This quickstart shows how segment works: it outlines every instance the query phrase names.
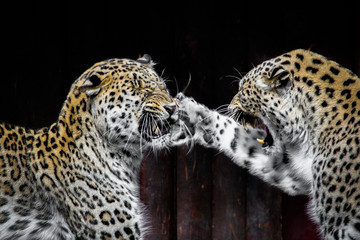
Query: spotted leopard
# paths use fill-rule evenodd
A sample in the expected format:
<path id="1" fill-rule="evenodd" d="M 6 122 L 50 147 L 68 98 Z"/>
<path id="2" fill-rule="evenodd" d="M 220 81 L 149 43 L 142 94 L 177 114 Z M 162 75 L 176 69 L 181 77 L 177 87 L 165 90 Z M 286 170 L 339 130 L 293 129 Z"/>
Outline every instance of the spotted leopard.
<path id="1" fill-rule="evenodd" d="M 360 239 L 360 79 L 354 73 L 335 62 L 313 52 L 299 49 L 287 53 L 264 62 L 254 68 L 240 80 L 238 93 L 234 97 L 229 107 L 231 109 L 233 118 L 223 116 L 180 94 L 177 99 L 184 124 L 178 134 L 180 141 L 188 142 L 190 137 L 194 141 L 209 147 L 213 147 L 223 151 L 238 164 L 269 183 L 292 195 L 307 194 L 311 199 L 309 211 L 314 220 L 318 223 L 322 237 L 326 239 Z"/>
<path id="2" fill-rule="evenodd" d="M 145 55 L 137 60 L 123 59 L 111 59 L 96 64 L 82 74 L 72 86 L 60 113 L 58 120 L 48 128 L 33 130 L 0 122 L 0 239 L 122 239 L 142 239 L 146 230 L 144 209 L 139 198 L 138 176 L 143 152 L 150 147 L 158 149 L 169 146 L 170 136 L 170 116 L 174 113 L 175 107 L 174 101 L 169 94 L 163 80 L 155 73 L 150 56 Z"/>

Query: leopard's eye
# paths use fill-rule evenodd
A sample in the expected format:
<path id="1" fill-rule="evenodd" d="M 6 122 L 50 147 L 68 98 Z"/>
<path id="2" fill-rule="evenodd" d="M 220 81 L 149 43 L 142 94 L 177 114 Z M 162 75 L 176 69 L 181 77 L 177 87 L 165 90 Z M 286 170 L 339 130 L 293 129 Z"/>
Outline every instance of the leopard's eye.
<path id="1" fill-rule="evenodd" d="M 90 78 L 90 80 L 93 84 L 95 86 L 99 85 L 102 81 L 99 76 L 94 74 L 94 76 L 93 74 Z"/>

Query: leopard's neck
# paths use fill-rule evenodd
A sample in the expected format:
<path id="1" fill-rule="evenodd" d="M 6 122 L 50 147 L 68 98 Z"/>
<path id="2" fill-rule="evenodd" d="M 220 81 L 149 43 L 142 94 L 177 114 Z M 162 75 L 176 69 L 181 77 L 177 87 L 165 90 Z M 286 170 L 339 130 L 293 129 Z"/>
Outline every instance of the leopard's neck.
<path id="1" fill-rule="evenodd" d="M 67 222 L 74 233 L 92 238 L 100 239 L 102 230 L 115 234 L 116 230 L 124 233 L 123 227 L 127 226 L 127 231 L 136 235 L 140 234 L 143 225 L 142 218 L 138 179 L 142 156 L 140 150 L 134 143 L 130 143 L 126 146 L 115 147 L 104 140 L 95 127 L 86 103 L 81 99 L 77 99 L 77 103 L 73 108 L 74 100 L 67 99 L 57 122 L 50 126 L 49 130 L 41 130 L 35 134 L 32 146 L 28 148 L 28 153 L 33 155 L 33 159 L 31 165 L 34 176 L 37 180 L 37 185 L 45 192 L 48 199 L 53 199 L 57 210 L 64 215 Z M 48 152 L 44 151 L 39 155 L 39 146 L 43 149 L 52 149 Z"/>

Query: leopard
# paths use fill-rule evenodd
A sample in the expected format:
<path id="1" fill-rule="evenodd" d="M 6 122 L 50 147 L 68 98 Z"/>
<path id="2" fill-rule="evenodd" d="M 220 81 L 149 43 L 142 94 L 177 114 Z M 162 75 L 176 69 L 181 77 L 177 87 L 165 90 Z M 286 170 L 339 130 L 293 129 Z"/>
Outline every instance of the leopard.
<path id="1" fill-rule="evenodd" d="M 239 79 L 239 89 L 228 106 L 229 114 L 223 114 L 212 110 L 181 93 L 176 97 L 182 122 L 174 139 L 181 144 L 197 143 L 210 148 L 214 148 L 224 153 L 239 166 L 247 169 L 249 173 L 257 176 L 265 182 L 280 189 L 290 195 L 309 195 L 309 202 L 307 212 L 317 225 L 319 233 L 323 239 L 360 239 L 360 78 L 351 71 L 336 62 L 310 50 L 296 49 L 261 63 Z"/>
<path id="2" fill-rule="evenodd" d="M 176 105 L 167 88 L 164 80 L 156 72 L 150 56 L 146 54 L 136 60 L 124 58 L 114 58 L 96 63 L 82 74 L 72 85 L 56 121 L 48 127 L 36 130 L 2 122 L 0 124 L 0 239 L 52 240 L 59 239 L 123 239 L 134 240 L 143 239 L 147 231 L 147 217 L 146 208 L 140 199 L 139 186 L 139 173 L 144 152 L 170 147 L 171 116 L 175 113 Z"/>

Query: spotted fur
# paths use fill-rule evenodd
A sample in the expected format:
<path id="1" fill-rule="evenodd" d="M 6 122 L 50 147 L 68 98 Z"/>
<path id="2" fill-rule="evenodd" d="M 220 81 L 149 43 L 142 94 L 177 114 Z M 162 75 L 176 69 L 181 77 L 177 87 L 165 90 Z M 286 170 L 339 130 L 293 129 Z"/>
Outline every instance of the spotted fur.
<path id="1" fill-rule="evenodd" d="M 207 146 L 215 147 L 226 152 L 239 166 L 244 166 L 267 182 L 280 188 L 290 194 L 307 194 L 312 198 L 309 210 L 310 214 L 319 225 L 323 239 L 360 239 L 360 79 L 349 70 L 318 54 L 304 50 L 295 50 L 264 62 L 253 69 L 240 80 L 238 93 L 234 97 L 230 105 L 233 115 L 238 122 L 225 127 L 225 123 L 232 121 L 184 97 L 180 102 L 180 107 L 187 117 L 182 117 L 188 127 L 195 126 L 193 131 L 195 140 Z M 258 143 L 253 141 L 255 129 L 263 134 Z M 216 144 L 198 140 L 209 134 Z M 240 128 L 241 123 L 245 125 L 250 123 L 255 124 L 256 129 L 249 126 L 247 131 Z M 241 147 L 241 153 L 235 150 Z M 271 173 L 271 178 L 266 177 Z M 226 137 L 221 137 L 226 133 Z"/>
<path id="2" fill-rule="evenodd" d="M 233 160 L 238 165 L 247 169 L 250 173 L 259 177 L 268 183 L 280 188 L 284 191 L 291 195 L 302 194 L 309 194 L 310 184 L 305 178 L 294 171 L 294 166 L 290 168 L 289 165 L 284 165 L 289 161 L 287 153 L 278 148 L 270 150 L 262 146 L 257 140 L 262 138 L 265 134 L 265 129 L 255 128 L 250 125 L 244 127 L 236 119 L 221 114 L 216 111 L 209 109 L 205 106 L 196 102 L 194 99 L 187 97 L 180 93 L 176 98 L 179 103 L 179 113 L 181 121 L 181 125 L 172 135 L 172 140 L 174 144 L 189 144 L 198 143 L 206 147 L 215 148 L 223 152 Z"/>
<path id="3" fill-rule="evenodd" d="M 57 121 L 49 127 L 36 131 L 4 123 L 0 123 L 0 239 L 143 239 L 145 229 L 144 220 L 144 210 L 139 199 L 138 176 L 143 152 L 149 147 L 162 148 L 169 146 L 169 119 L 175 109 L 174 101 L 170 96 L 162 79 L 154 72 L 149 55 L 145 55 L 136 61 L 128 59 L 112 59 L 96 64 L 81 75 L 72 86 Z"/>

